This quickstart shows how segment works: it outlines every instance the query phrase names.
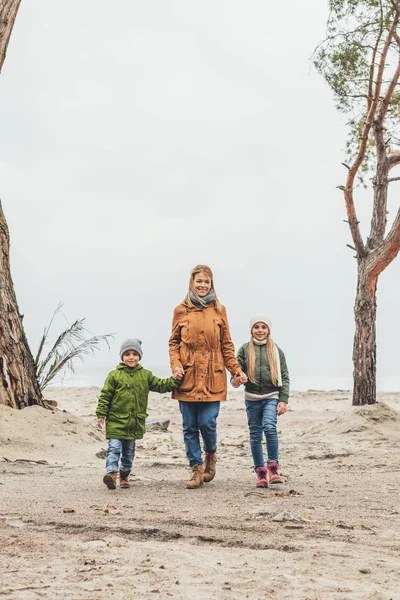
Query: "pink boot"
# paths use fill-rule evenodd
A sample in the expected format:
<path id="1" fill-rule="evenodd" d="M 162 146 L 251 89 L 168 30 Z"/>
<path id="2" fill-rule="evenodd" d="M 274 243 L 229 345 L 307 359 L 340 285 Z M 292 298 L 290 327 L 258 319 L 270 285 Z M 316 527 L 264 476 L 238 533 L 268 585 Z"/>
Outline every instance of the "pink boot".
<path id="1" fill-rule="evenodd" d="M 268 463 L 267 468 L 267 474 L 268 482 L 271 484 L 284 483 L 284 480 L 279 471 L 279 464 L 276 461 Z"/>
<path id="2" fill-rule="evenodd" d="M 255 471 L 256 471 L 257 478 L 256 483 L 256 487 L 268 487 L 267 470 L 265 467 L 257 467 Z"/>

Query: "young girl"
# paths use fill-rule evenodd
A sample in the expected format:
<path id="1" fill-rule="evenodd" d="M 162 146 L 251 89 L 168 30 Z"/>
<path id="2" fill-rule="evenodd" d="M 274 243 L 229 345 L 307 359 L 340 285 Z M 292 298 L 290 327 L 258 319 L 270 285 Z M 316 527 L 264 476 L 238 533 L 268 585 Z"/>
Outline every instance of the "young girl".
<path id="1" fill-rule="evenodd" d="M 249 380 L 245 384 L 245 403 L 250 434 L 250 443 L 254 467 L 257 476 L 256 487 L 268 487 L 269 484 L 282 483 L 283 479 L 279 472 L 278 451 L 277 416 L 286 412 L 289 395 L 289 375 L 284 354 L 281 349 L 276 346 L 271 337 L 271 321 L 263 315 L 255 315 L 250 322 L 251 340 L 240 347 L 237 357 L 242 370 L 247 374 Z M 265 433 L 268 458 L 266 469 L 265 467 L 262 444 L 263 433 Z M 240 384 L 239 377 L 235 375 L 232 379 L 233 386 L 237 388 Z"/>

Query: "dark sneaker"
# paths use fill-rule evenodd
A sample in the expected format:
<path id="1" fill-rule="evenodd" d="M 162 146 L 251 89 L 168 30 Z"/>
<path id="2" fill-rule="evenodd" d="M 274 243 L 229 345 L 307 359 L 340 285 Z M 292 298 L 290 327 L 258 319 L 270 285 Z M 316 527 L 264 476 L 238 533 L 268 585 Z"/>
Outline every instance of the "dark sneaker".
<path id="1" fill-rule="evenodd" d="M 256 487 L 268 487 L 267 470 L 265 467 L 259 467 L 255 469 L 257 478 L 256 482 Z"/>
<path id="2" fill-rule="evenodd" d="M 104 485 L 105 484 L 108 488 L 109 489 L 116 489 L 117 472 L 108 472 L 103 478 Z"/>
<path id="3" fill-rule="evenodd" d="M 267 475 L 269 484 L 285 483 L 284 482 L 284 480 L 279 471 L 279 465 L 276 461 L 268 463 L 267 468 Z"/>
<path id="4" fill-rule="evenodd" d="M 125 489 L 126 489 L 130 488 L 129 473 L 120 473 L 120 488 Z"/>

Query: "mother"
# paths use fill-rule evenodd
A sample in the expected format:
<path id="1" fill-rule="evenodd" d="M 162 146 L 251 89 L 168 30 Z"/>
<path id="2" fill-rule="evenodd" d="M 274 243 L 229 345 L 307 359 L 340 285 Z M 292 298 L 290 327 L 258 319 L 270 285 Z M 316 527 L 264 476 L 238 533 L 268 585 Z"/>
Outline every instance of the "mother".
<path id="1" fill-rule="evenodd" d="M 225 368 L 233 375 L 239 375 L 241 383 L 245 383 L 247 379 L 235 356 L 234 346 L 231 339 L 225 306 L 220 304 L 216 294 L 211 269 L 205 265 L 198 265 L 191 271 L 188 292 L 183 302 L 174 309 L 172 331 L 169 341 L 170 363 L 174 376 L 184 375 L 179 388 L 172 391 L 172 397 L 178 400 L 182 417 L 184 438 L 186 453 L 191 469 L 191 476 L 185 487 L 192 489 L 200 487 L 203 482 L 209 482 L 215 477 L 216 468 L 217 420 L 221 401 L 225 401 L 227 397 L 227 380 Z M 203 440 L 205 453 L 205 466 L 203 462 L 200 441 L 200 433 Z"/>

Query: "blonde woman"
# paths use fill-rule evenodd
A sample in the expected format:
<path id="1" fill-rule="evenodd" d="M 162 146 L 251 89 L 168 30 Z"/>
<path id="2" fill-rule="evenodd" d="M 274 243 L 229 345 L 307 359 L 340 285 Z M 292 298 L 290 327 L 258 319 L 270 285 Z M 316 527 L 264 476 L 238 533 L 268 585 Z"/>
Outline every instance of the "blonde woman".
<path id="1" fill-rule="evenodd" d="M 183 302 L 175 308 L 169 345 L 170 362 L 173 374 L 178 378 L 184 376 L 178 388 L 173 391 L 172 397 L 178 400 L 183 422 L 183 431 L 186 453 L 191 470 L 191 476 L 185 487 L 191 489 L 199 488 L 205 482 L 212 481 L 216 472 L 217 422 L 221 401 L 225 401 L 227 397 L 227 384 L 226 369 L 235 377 L 235 381 L 243 383 L 247 380 L 235 356 L 235 351 L 230 334 L 226 310 L 220 303 L 216 293 L 211 269 L 205 265 L 198 265 L 191 270 L 188 292 Z M 202 437 L 205 453 L 205 461 L 203 461 L 200 441 Z"/>
<path id="2" fill-rule="evenodd" d="M 249 379 L 245 385 L 245 401 L 250 437 L 250 443 L 256 477 L 256 487 L 268 487 L 269 483 L 274 484 L 284 482 L 279 470 L 279 460 L 278 456 L 279 446 L 277 430 L 277 416 L 285 413 L 289 397 L 289 375 L 284 353 L 273 341 L 271 337 L 271 322 L 269 318 L 263 315 L 256 315 L 250 321 L 251 340 L 240 347 L 237 358 L 242 369 Z M 268 456 L 267 467 L 265 467 L 262 443 L 263 433 L 265 436 Z M 239 387 L 241 378 L 233 376 L 232 381 L 233 387 Z"/>

